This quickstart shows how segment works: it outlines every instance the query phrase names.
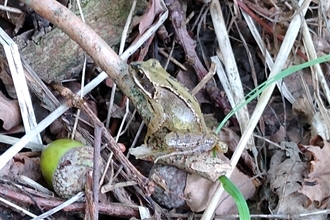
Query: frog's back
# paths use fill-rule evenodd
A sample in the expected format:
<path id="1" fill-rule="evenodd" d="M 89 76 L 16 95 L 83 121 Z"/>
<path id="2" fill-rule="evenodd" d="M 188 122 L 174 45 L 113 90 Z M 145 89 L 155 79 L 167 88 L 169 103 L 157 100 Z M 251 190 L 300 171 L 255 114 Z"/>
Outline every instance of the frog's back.
<path id="1" fill-rule="evenodd" d="M 181 84 L 178 80 L 173 77 L 168 73 L 166 71 L 157 60 L 152 59 L 143 64 L 154 67 L 148 70 L 153 72 L 149 74 L 150 79 L 157 84 L 158 90 L 158 100 L 163 107 L 169 118 L 168 120 L 174 124 L 175 129 L 183 129 L 204 130 L 206 127 L 199 103 L 196 99 L 186 87 Z"/>

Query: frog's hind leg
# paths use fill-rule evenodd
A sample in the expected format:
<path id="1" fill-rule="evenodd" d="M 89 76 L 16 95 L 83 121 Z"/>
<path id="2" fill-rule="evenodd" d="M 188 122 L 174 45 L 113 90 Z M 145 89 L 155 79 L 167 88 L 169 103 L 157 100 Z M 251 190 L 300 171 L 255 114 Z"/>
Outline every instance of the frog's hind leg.
<path id="1" fill-rule="evenodd" d="M 129 149 L 129 153 L 134 156 L 137 158 L 135 159 L 145 159 L 149 158 L 152 160 L 154 160 L 156 158 L 164 156 L 167 152 L 163 152 L 155 150 L 154 150 L 150 147 L 147 145 L 143 144 L 143 145 L 137 147 L 131 148 Z"/>
<path id="2" fill-rule="evenodd" d="M 205 151 L 199 151 L 195 149 L 189 149 L 191 150 L 177 151 L 173 152 L 160 156 L 156 157 L 154 161 L 154 163 L 156 163 L 160 160 L 166 160 L 166 158 L 170 158 L 170 159 L 167 160 L 172 160 L 170 157 L 181 155 L 198 155 L 204 152 Z"/>

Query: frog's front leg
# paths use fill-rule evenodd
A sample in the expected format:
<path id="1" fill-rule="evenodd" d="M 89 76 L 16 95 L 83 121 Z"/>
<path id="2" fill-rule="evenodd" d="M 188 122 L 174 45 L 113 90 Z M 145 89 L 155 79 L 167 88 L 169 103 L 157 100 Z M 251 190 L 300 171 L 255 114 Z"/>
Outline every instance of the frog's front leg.
<path id="1" fill-rule="evenodd" d="M 147 128 L 147 133 L 145 137 L 144 143 L 147 144 L 149 140 L 148 139 L 154 136 L 155 133 L 159 132 L 163 125 L 166 120 L 166 114 L 164 113 L 164 109 L 159 105 L 149 105 L 149 107 L 151 110 L 151 112 L 157 112 L 157 114 L 154 114 L 152 118 L 148 121 L 145 121 L 146 124 L 148 129 Z"/>

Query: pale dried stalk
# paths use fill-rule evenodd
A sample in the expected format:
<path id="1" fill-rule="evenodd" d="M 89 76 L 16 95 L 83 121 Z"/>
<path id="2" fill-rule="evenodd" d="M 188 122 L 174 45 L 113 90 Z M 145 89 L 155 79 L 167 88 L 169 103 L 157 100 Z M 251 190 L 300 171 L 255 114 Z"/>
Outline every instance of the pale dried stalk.
<path id="1" fill-rule="evenodd" d="M 131 23 L 134 11 L 135 11 L 136 5 L 136 0 L 134 0 L 132 3 L 130 11 L 128 16 L 122 33 L 120 45 L 119 50 L 119 55 L 121 55 L 123 53 L 126 40 L 129 31 L 129 27 Z M 112 111 L 113 107 L 115 94 L 117 85 L 114 82 L 112 89 L 109 101 L 109 107 L 107 115 L 106 123 L 105 124 L 106 127 L 109 128 Z M 122 124 L 123 123 L 126 121 L 122 120 Z M 120 132 L 117 133 L 119 134 L 118 137 L 120 134 Z M 127 113 L 128 112 L 124 113 L 127 114 Z M 127 101 L 128 103 L 128 100 Z"/>
<path id="2" fill-rule="evenodd" d="M 243 134 L 238 144 L 237 148 L 232 157 L 230 165 L 233 167 L 235 167 L 244 149 L 246 144 L 251 136 L 270 98 L 276 84 L 272 84 L 262 92 L 254 111 L 248 124 L 247 129 Z M 297 35 L 301 26 L 301 20 L 302 16 L 298 13 L 292 20 L 286 34 L 280 49 L 276 60 L 270 73 L 269 78 L 271 78 L 278 74 L 283 69 Z M 206 220 L 211 219 L 219 201 L 224 190 L 221 184 L 216 191 L 209 205 L 202 216 L 201 220 Z M 303 15 L 306 13 L 310 0 L 299 0 L 299 6 L 303 5 L 305 6 L 302 11 Z M 231 170 L 225 175 L 229 178 L 233 172 Z"/>
<path id="3" fill-rule="evenodd" d="M 15 42 L 0 28 L 0 42 L 3 46 L 8 63 L 9 67 L 13 80 L 16 92 L 23 121 L 25 132 L 29 132 L 32 129 L 37 125 L 36 119 L 31 99 L 23 69 L 20 56 L 18 50 L 18 48 Z M 42 144 L 41 138 L 38 133 L 34 138 L 32 142 L 39 143 L 37 144 Z"/>
<path id="4" fill-rule="evenodd" d="M 61 204 L 54 208 L 40 215 L 35 217 L 32 219 L 30 220 L 40 220 L 46 218 L 63 209 L 71 204 L 80 200 L 84 195 L 84 193 L 83 192 L 79 192 L 74 196 Z"/>
<path id="5" fill-rule="evenodd" d="M 5 166 L 7 162 L 13 158 L 28 142 L 36 136 L 47 127 L 55 120 L 65 112 L 69 107 L 65 104 L 63 104 L 54 111 L 47 117 L 43 120 L 33 129 L 25 134 L 19 141 L 0 156 L 0 170 Z M 106 43 L 101 41 L 99 47 L 103 49 L 96 55 L 97 59 L 103 60 L 105 56 L 106 57 L 113 57 L 113 59 L 108 62 L 107 66 L 104 68 L 108 70 L 108 74 L 114 76 L 113 72 L 118 72 L 122 71 L 121 61 L 120 63 L 115 58 L 117 55 L 110 49 Z M 119 61 L 125 60 L 141 46 L 159 27 L 166 20 L 168 16 L 168 11 L 166 7 L 166 10 L 161 16 L 157 23 L 155 24 L 142 35 L 140 40 L 134 45 L 128 48 L 129 50 L 124 52 L 120 57 L 122 59 Z M 98 84 L 108 77 L 107 73 L 103 71 L 94 79 L 88 84 L 84 88 L 84 94 L 86 94 L 96 87 Z M 77 33 L 71 33 L 71 24 L 75 22 L 80 23 L 79 19 L 75 18 L 70 20 L 69 24 L 60 27 L 67 33 L 70 33 L 74 36 L 70 36 L 79 43 L 80 38 L 75 38 Z M 47 6 L 38 3 L 37 6 L 42 8 Z M 83 27 L 87 29 L 94 34 L 93 30 L 86 26 Z M 30 5 L 36 6 L 36 2 L 30 2 L 29 6 Z M 53 7 L 59 7 L 57 1 L 55 5 L 50 5 Z M 49 4 L 49 2 L 42 2 L 46 4 Z M 85 41 L 86 45 L 87 44 L 91 43 Z M 65 13 L 71 14 L 70 13 L 65 11 Z M 49 5 L 46 7 L 50 8 Z"/>
<path id="6" fill-rule="evenodd" d="M 274 63 L 268 50 L 258 31 L 258 30 L 253 20 L 248 14 L 243 11 L 241 12 L 252 34 L 260 49 L 260 50 L 265 58 L 266 63 L 269 70 L 272 70 Z M 293 97 L 291 93 L 286 86 L 282 81 L 283 80 L 280 80 L 276 82 L 278 88 L 281 92 L 281 93 L 292 105 L 295 101 L 295 98 Z"/>
<path id="7" fill-rule="evenodd" d="M 67 104 L 63 104 L 50 114 L 43 120 L 34 128 L 30 131 L 28 132 L 15 144 L 0 156 L 0 170 L 6 165 L 8 161 L 12 159 L 26 144 L 38 134 L 51 124 L 54 121 L 59 117 L 66 111 L 70 108 Z M 100 74 L 88 84 L 84 87 L 84 95 L 88 93 L 93 89 L 108 76 L 105 72 L 103 72 Z M 80 92 L 77 93 L 80 94 Z"/>
<path id="8" fill-rule="evenodd" d="M 231 96 L 228 96 L 228 99 L 232 107 L 236 106 L 241 103 L 245 101 L 244 93 L 234 55 L 233 54 L 229 38 L 228 36 L 219 1 L 213 0 L 210 5 L 210 11 L 214 27 L 221 53 L 223 59 L 222 60 L 226 71 L 226 75 L 222 76 L 227 78 L 230 85 L 229 90 L 224 92 L 227 94 L 231 93 Z M 242 133 L 246 130 L 249 119 L 249 114 L 246 105 L 243 108 L 236 112 L 236 116 L 240 124 L 241 131 Z M 249 142 L 247 147 L 250 149 L 255 145 L 252 137 Z"/>
<path id="9" fill-rule="evenodd" d="M 0 202 L 2 202 L 11 207 L 14 208 L 19 211 L 33 218 L 38 216 L 36 216 L 36 215 L 30 212 L 15 204 L 5 199 L 0 197 Z"/>
<path id="10" fill-rule="evenodd" d="M 317 102 L 324 121 L 325 122 L 321 124 L 326 127 L 325 128 L 326 131 L 330 131 L 330 121 L 328 111 L 324 105 L 321 98 L 320 97 L 319 90 L 318 88 L 320 83 L 328 103 L 330 102 L 330 91 L 325 78 L 322 70 L 320 66 L 320 64 L 316 64 L 311 67 L 311 72 L 313 77 L 315 98 Z M 303 38 L 304 45 L 309 59 L 312 60 L 317 58 L 316 50 L 315 50 L 311 35 L 308 29 L 308 27 L 305 21 L 304 21 L 302 26 Z M 327 132 L 323 132 L 328 136 L 324 137 L 327 141 L 330 137 L 330 134 Z"/>

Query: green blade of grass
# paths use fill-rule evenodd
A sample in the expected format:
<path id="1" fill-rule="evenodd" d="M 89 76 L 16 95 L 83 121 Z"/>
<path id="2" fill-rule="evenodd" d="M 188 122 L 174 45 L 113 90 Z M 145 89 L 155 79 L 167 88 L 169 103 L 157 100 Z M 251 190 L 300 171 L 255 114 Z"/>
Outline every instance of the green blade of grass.
<path id="1" fill-rule="evenodd" d="M 275 76 L 267 80 L 258 86 L 250 92 L 245 96 L 246 101 L 243 102 L 239 104 L 230 111 L 222 121 L 216 130 L 216 133 L 218 133 L 224 125 L 229 119 L 232 116 L 245 105 L 250 102 L 263 92 L 267 87 L 273 83 L 290 75 L 300 70 L 313 65 L 330 61 L 330 54 L 329 54 L 307 62 L 297 65 L 292 66 L 281 72 Z"/>
<path id="2" fill-rule="evenodd" d="M 254 89 L 245 96 L 246 101 L 242 102 L 231 110 L 226 116 L 220 124 L 216 130 L 217 134 L 220 130 L 229 119 L 232 116 L 245 105 L 250 102 L 263 92 L 269 85 L 300 70 L 313 65 L 330 61 L 330 54 L 329 54 L 310 61 L 306 62 L 302 64 L 292 66 L 281 72 L 275 76 L 267 80 Z M 239 190 L 229 178 L 225 176 L 221 176 L 219 179 L 227 193 L 232 196 L 236 203 L 239 214 L 241 220 L 250 220 L 250 215 L 249 210 L 246 202 L 243 196 Z"/>
<path id="3" fill-rule="evenodd" d="M 229 178 L 225 176 L 220 176 L 219 179 L 223 186 L 225 190 L 234 200 L 236 204 L 240 218 L 240 220 L 249 220 L 250 218 L 250 213 L 245 199 L 240 191 L 233 183 Z"/>

